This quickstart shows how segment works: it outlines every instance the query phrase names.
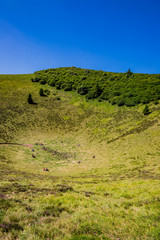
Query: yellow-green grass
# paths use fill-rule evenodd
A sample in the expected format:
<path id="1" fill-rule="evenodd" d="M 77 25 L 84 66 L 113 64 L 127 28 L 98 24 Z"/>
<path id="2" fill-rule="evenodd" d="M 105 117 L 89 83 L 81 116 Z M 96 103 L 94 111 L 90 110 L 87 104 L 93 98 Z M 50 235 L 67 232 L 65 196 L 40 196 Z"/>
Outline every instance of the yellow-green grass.
<path id="1" fill-rule="evenodd" d="M 0 137 L 2 143 L 32 144 L 33 148 L 20 145 L 4 144 L 0 146 L 0 234 L 0 239 L 61 239 L 70 240 L 103 239 L 112 240 L 139 239 L 156 240 L 160 239 L 160 166 L 159 119 L 160 105 L 149 104 L 152 113 L 145 117 L 142 112 L 145 106 L 141 105 L 131 108 L 113 106 L 106 102 L 88 101 L 74 92 L 59 91 L 47 85 L 43 86 L 30 81 L 31 75 L 0 75 L 1 94 L 0 103 L 1 112 Z M 39 97 L 39 91 L 41 87 L 51 90 L 51 94 L 47 97 Z M 31 106 L 27 102 L 27 97 L 30 92 L 36 104 Z M 43 171 L 44 167 L 49 169 L 49 172 Z M 59 96 L 60 100 L 55 99 Z"/>

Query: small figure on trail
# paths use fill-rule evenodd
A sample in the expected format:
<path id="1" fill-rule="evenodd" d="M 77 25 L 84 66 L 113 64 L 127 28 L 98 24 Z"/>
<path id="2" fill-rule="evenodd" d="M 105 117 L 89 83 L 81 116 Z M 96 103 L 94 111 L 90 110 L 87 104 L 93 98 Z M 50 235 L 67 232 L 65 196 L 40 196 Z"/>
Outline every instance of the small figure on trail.
<path id="1" fill-rule="evenodd" d="M 32 154 L 32 157 L 35 158 L 36 158 L 36 156 Z"/>
<path id="2" fill-rule="evenodd" d="M 95 155 L 93 155 L 93 158 L 95 158 Z"/>
<path id="3" fill-rule="evenodd" d="M 82 161 L 78 161 L 79 165 L 81 162 Z"/>
<path id="4" fill-rule="evenodd" d="M 44 167 L 43 171 L 49 171 L 49 169 L 45 168 Z"/>
<path id="5" fill-rule="evenodd" d="M 35 150 L 34 149 L 30 150 L 34 152 Z"/>

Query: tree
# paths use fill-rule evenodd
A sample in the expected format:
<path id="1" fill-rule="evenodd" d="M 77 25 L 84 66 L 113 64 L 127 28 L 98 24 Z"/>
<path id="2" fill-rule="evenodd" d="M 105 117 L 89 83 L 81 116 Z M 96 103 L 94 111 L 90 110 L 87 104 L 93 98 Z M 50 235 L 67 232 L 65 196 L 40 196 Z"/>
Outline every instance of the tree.
<path id="1" fill-rule="evenodd" d="M 39 90 L 39 95 L 42 96 L 44 96 L 44 92 L 42 88 Z"/>
<path id="2" fill-rule="evenodd" d="M 144 115 L 148 115 L 150 112 L 148 105 L 146 105 L 143 111 L 143 113 Z"/>
<path id="3" fill-rule="evenodd" d="M 129 77 L 133 74 L 130 69 L 130 67 L 126 73 L 127 77 Z"/>
<path id="4" fill-rule="evenodd" d="M 29 104 L 33 104 L 34 103 L 32 97 L 31 92 L 28 96 L 28 100 L 27 98 Z"/>

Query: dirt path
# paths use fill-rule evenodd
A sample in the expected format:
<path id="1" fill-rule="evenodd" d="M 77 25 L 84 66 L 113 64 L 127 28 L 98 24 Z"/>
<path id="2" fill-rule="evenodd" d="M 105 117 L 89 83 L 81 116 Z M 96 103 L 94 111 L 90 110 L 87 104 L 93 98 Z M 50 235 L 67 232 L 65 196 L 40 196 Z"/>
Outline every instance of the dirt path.
<path id="1" fill-rule="evenodd" d="M 0 143 L 0 145 L 19 145 L 32 148 L 35 146 L 31 144 L 25 144 L 11 143 Z"/>
<path id="2" fill-rule="evenodd" d="M 32 148 L 35 146 L 31 144 L 21 144 L 24 146 Z"/>

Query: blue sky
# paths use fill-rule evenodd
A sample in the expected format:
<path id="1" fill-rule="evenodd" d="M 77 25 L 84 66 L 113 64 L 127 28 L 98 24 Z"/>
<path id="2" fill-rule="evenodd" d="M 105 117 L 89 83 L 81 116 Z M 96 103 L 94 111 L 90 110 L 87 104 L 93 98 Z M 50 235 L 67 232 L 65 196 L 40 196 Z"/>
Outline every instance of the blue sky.
<path id="1" fill-rule="evenodd" d="M 117 72 L 126 72 L 130 67 L 133 72 L 154 73 L 160 73 L 160 1 L 156 0 L 100 0 L 96 1 L 92 0 L 82 0 L 78 1 L 72 0 L 47 0 L 43 1 L 39 0 L 0 0 L 0 73 L 31 73 L 37 70 L 65 66 L 74 66 L 83 68 L 94 69 Z"/>

